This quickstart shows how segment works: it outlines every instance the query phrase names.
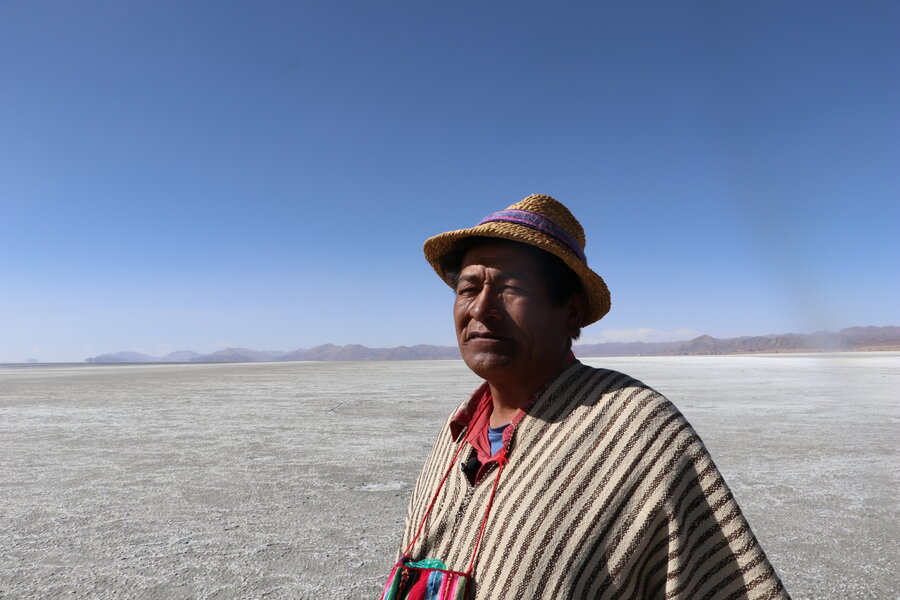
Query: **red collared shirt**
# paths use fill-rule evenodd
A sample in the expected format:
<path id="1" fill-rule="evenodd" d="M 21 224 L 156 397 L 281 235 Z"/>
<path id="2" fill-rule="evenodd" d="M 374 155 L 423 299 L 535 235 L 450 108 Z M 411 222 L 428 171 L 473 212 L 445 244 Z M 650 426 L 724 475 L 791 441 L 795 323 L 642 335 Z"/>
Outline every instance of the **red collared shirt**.
<path id="1" fill-rule="evenodd" d="M 520 409 L 516 414 L 510 424 L 503 432 L 503 447 L 495 454 L 491 455 L 490 444 L 487 431 L 493 407 L 489 384 L 485 382 L 474 392 L 470 399 L 454 416 L 450 424 L 451 435 L 457 440 L 465 429 L 465 440 L 475 449 L 478 460 L 481 464 L 474 478 L 474 482 L 478 482 L 487 471 L 490 465 L 505 457 L 507 452 L 514 429 L 524 416 L 525 411 Z"/>
<path id="2" fill-rule="evenodd" d="M 520 409 L 513 418 L 509 426 L 504 429 L 502 438 L 503 446 L 497 453 L 492 455 L 488 435 L 488 428 L 493 408 L 491 389 L 488 382 L 484 382 L 472 395 L 469 400 L 454 416 L 450 423 L 450 432 L 455 440 L 465 431 L 465 440 L 475 449 L 478 460 L 481 464 L 474 478 L 475 483 L 479 482 L 489 469 L 491 464 L 505 459 L 514 430 L 525 414 L 525 410 Z M 563 364 L 567 364 L 576 359 L 570 350 Z"/>

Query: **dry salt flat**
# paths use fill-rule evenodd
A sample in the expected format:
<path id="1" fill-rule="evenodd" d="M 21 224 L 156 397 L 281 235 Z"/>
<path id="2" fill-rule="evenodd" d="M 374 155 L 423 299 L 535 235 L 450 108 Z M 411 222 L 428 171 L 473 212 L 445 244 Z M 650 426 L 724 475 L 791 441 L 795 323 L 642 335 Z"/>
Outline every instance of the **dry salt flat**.
<path id="1" fill-rule="evenodd" d="M 398 546 L 407 497 L 425 454 L 444 417 L 479 383 L 460 361 L 31 367 L 0 369 L 0 598 L 177 598 L 375 599 Z M 794 598 L 897 598 L 900 594 L 900 531 L 897 508 L 900 353 L 691 357 L 588 358 L 584 362 L 630 373 L 666 394 L 682 409 L 709 447 L 771 559 Z"/>

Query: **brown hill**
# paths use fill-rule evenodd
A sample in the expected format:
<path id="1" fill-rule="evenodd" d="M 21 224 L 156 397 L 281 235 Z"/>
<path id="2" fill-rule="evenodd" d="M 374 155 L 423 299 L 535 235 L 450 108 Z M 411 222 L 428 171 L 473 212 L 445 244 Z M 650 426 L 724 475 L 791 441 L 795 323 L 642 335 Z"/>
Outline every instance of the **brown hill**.
<path id="1" fill-rule="evenodd" d="M 818 332 L 810 334 L 787 334 L 719 339 L 704 334 L 688 341 L 647 343 L 641 342 L 623 342 L 577 345 L 572 349 L 579 356 L 702 355 L 797 352 L 900 350 L 900 326 L 875 327 L 848 327 L 837 332 Z M 388 348 L 371 348 L 356 344 L 341 346 L 325 344 L 309 349 L 299 349 L 291 352 L 267 351 L 256 351 L 245 348 L 229 348 L 201 356 L 191 353 L 173 353 L 180 361 L 203 362 L 323 361 L 369 361 L 455 359 L 461 358 L 457 348 L 449 346 L 419 345 Z M 158 362 L 166 360 L 130 352 L 120 352 L 88 358 L 87 362 Z"/>
<path id="2" fill-rule="evenodd" d="M 719 339 L 706 335 L 682 342 L 646 343 L 614 343 L 581 345 L 575 346 L 574 351 L 580 356 L 676 355 L 702 355 L 768 353 L 881 350 L 900 350 L 900 327 L 853 327 L 834 332 L 818 332 L 810 334 L 787 334 Z"/>

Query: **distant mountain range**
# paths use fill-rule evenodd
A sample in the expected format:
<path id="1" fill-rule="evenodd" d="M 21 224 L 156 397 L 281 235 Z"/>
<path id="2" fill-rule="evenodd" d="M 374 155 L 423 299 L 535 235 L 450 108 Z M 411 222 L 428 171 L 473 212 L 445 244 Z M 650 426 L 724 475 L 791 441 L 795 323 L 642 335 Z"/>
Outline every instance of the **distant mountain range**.
<path id="1" fill-rule="evenodd" d="M 811 334 L 787 334 L 719 339 L 703 335 L 690 340 L 673 342 L 621 342 L 575 345 L 574 352 L 579 356 L 699 355 L 840 351 L 900 350 L 900 326 L 874 327 L 848 327 L 837 332 L 819 332 Z M 391 348 L 371 348 L 359 345 L 338 346 L 326 344 L 309 349 L 300 349 L 289 352 L 273 351 L 259 351 L 243 348 L 228 348 L 204 355 L 191 351 L 180 351 L 157 357 L 135 352 L 119 352 L 87 358 L 88 363 L 188 363 L 323 361 L 362 361 L 460 359 L 457 347 L 426 345 L 403 346 Z"/>

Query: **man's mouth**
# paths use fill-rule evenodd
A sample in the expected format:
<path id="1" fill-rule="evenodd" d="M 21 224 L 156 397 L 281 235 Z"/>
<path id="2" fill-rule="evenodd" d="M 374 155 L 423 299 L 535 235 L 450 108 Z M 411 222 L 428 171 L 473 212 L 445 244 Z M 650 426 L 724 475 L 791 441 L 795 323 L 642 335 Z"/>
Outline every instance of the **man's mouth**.
<path id="1" fill-rule="evenodd" d="M 489 332 L 478 332 L 476 333 L 472 333 L 467 336 L 466 341 L 479 340 L 486 340 L 505 341 L 510 338 L 493 333 Z"/>

